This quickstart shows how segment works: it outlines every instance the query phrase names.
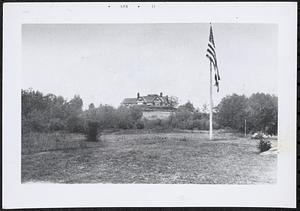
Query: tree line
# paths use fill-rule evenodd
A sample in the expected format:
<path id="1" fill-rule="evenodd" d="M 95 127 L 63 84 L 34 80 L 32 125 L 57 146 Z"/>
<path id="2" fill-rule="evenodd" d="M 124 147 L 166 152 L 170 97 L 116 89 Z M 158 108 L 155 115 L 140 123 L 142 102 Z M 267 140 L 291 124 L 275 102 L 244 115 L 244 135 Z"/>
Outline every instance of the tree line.
<path id="1" fill-rule="evenodd" d="M 179 106 L 167 119 L 158 119 L 150 120 L 143 118 L 143 113 L 140 107 L 136 106 L 128 108 L 123 106 L 115 107 L 101 104 L 97 107 L 91 103 L 88 109 L 83 110 L 83 102 L 79 95 L 75 95 L 71 100 L 67 100 L 62 97 L 51 94 L 44 95 L 43 93 L 36 90 L 29 89 L 27 90 L 22 90 L 22 133 L 27 133 L 31 131 L 41 132 L 62 131 L 85 133 L 89 124 L 94 122 L 100 130 L 111 129 L 172 129 L 176 128 L 192 130 L 196 129 L 203 130 L 209 130 L 209 116 L 205 104 L 202 109 L 195 109 L 191 101 Z M 278 108 L 277 103 L 278 100 L 276 96 L 262 93 L 256 93 L 247 98 L 246 96 L 234 94 L 224 97 L 218 105 L 214 109 L 214 119 L 213 123 L 214 129 L 229 128 L 238 131 L 244 131 L 244 122 L 247 121 L 247 133 L 261 131 L 270 134 L 277 134 L 277 112 Z"/>
<path id="2" fill-rule="evenodd" d="M 216 108 L 216 114 L 217 112 L 216 120 L 223 128 L 226 127 L 241 131 L 244 131 L 246 122 L 246 131 L 251 133 L 256 132 L 262 132 L 268 134 L 277 134 L 278 122 L 278 96 L 262 93 L 254 93 L 249 98 L 244 95 L 239 95 L 235 94 L 227 96 L 223 98 Z"/>

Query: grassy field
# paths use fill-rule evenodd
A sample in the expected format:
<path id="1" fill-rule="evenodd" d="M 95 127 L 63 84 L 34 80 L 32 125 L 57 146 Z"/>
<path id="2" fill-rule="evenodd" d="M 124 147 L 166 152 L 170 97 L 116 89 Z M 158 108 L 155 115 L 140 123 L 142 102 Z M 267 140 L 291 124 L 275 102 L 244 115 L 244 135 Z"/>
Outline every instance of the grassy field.
<path id="1" fill-rule="evenodd" d="M 102 134 L 101 141 L 95 143 L 91 142 L 85 142 L 85 137 L 77 134 L 65 134 L 59 133 L 45 134 L 31 133 L 22 138 L 22 183 L 31 182 L 74 183 L 129 183 L 172 184 L 176 183 L 185 184 L 260 184 L 276 182 L 277 154 L 261 155 L 256 147 L 258 141 L 222 131 L 218 131 L 213 141 L 208 140 L 208 133 L 202 131 L 187 132 L 183 131 L 162 133 L 145 131 L 138 133 L 130 131 L 125 133 L 121 132 Z M 276 146 L 276 139 L 272 139 L 272 144 Z"/>

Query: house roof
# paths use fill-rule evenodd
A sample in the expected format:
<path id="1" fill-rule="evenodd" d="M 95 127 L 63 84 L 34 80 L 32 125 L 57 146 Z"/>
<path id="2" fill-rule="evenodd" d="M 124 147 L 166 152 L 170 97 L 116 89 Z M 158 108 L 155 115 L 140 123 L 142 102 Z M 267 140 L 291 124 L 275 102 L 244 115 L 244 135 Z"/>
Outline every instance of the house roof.
<path id="1" fill-rule="evenodd" d="M 135 98 L 125 98 L 122 103 L 125 104 L 136 104 L 136 100 L 138 99 Z"/>
<path id="2" fill-rule="evenodd" d="M 142 96 L 142 97 L 145 101 L 147 103 L 153 102 L 155 98 L 159 97 L 156 95 L 148 95 L 146 96 Z"/>
<path id="3" fill-rule="evenodd" d="M 163 102 L 167 104 L 169 103 L 168 100 L 169 99 L 165 96 L 162 97 L 156 94 L 152 94 L 150 95 L 144 96 L 140 96 L 140 100 L 141 99 L 146 103 L 151 103 L 157 98 L 158 98 Z M 137 98 L 125 98 L 122 103 L 125 104 L 137 104 Z"/>
<path id="4" fill-rule="evenodd" d="M 169 97 L 164 96 L 163 97 L 159 97 L 166 103 L 169 103 L 168 98 Z"/>

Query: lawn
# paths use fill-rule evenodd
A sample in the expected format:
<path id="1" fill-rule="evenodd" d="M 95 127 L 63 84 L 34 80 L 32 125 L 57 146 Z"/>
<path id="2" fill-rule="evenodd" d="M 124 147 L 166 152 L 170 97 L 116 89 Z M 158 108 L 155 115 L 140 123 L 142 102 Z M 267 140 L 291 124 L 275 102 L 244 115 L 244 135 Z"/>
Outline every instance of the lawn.
<path id="1" fill-rule="evenodd" d="M 193 133 L 184 131 L 170 132 L 152 132 L 142 130 L 138 132 L 111 132 L 102 135 L 100 142 L 86 142 L 84 135 L 74 134 L 64 134 L 60 133 L 44 134 L 35 133 L 25 135 L 22 140 L 22 183 L 31 182 L 74 183 L 137 183 L 160 184 L 254 184 L 276 183 L 277 154 L 261 155 L 256 147 L 258 141 L 236 134 L 222 131 L 218 131 L 215 136 L 215 140 L 209 141 L 207 131 L 194 131 Z M 272 139 L 272 144 L 276 146 L 276 139 Z"/>

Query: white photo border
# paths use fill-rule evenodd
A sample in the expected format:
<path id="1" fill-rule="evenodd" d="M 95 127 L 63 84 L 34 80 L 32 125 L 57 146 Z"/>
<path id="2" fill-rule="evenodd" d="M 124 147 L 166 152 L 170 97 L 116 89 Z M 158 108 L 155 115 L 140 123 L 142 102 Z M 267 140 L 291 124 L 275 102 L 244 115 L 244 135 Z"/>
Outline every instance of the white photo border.
<path id="1" fill-rule="evenodd" d="M 297 3 L 178 3 L 151 2 L 143 3 L 118 3 L 4 3 L 3 9 L 3 132 L 3 208 L 93 207 L 209 207 L 296 207 L 296 109 L 297 55 Z M 51 23 L 77 24 L 91 23 L 211 23 L 273 23 L 278 24 L 278 97 L 279 101 L 278 108 L 279 147 L 277 185 L 188 185 L 114 184 L 21 184 L 21 98 L 22 60 L 22 24 Z M 120 4 L 126 4 L 129 8 L 122 8 Z"/>

